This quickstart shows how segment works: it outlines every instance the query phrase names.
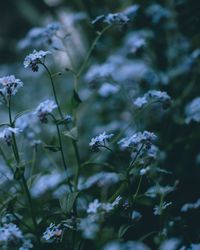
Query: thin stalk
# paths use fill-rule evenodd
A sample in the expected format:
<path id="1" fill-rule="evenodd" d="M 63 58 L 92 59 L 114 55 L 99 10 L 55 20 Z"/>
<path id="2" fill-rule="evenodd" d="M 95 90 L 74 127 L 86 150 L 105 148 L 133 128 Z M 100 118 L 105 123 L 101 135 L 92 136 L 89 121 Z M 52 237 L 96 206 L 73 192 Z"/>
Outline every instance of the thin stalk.
<path id="1" fill-rule="evenodd" d="M 68 170 L 64 155 L 63 149 L 62 138 L 61 140 L 61 135 L 60 131 L 59 126 L 57 123 L 56 119 L 53 114 L 49 114 L 53 119 L 56 126 L 58 137 L 59 144 L 60 148 L 61 156 L 65 171 L 66 171 L 66 176 L 68 176 Z M 68 183 L 71 191 L 72 191 L 72 187 L 70 181 Z"/>
<path id="2" fill-rule="evenodd" d="M 29 204 L 30 208 L 31 216 L 34 226 L 36 234 L 39 240 L 39 236 L 37 234 L 37 225 L 34 213 L 32 202 L 31 196 L 25 179 L 24 174 L 22 176 L 22 181 Z M 20 164 L 20 160 L 18 148 L 15 137 L 15 135 L 16 134 L 12 133 L 12 136 L 13 142 L 12 144 L 13 152 L 18 166 Z M 14 124 L 12 120 L 11 107 L 11 96 L 9 96 L 8 107 L 9 112 L 9 116 L 10 126 L 14 128 Z"/>
<path id="3" fill-rule="evenodd" d="M 80 157 L 77 145 L 75 141 L 73 139 L 73 144 L 74 148 L 77 161 L 77 167 L 75 176 L 74 181 L 74 187 L 76 193 L 78 190 L 78 182 L 81 166 L 81 164 Z"/>
<path id="4" fill-rule="evenodd" d="M 77 80 L 78 80 L 82 73 L 85 68 L 86 67 L 90 57 L 96 45 L 101 37 L 111 26 L 112 25 L 110 25 L 106 26 L 101 32 L 99 32 L 97 36 L 94 40 L 90 48 L 87 53 L 85 58 L 76 76 Z"/>
<path id="5" fill-rule="evenodd" d="M 14 153 L 17 164 L 19 164 L 20 160 L 20 159 L 17 147 L 15 135 L 16 134 L 12 133 L 12 138 L 13 144 L 12 142 L 13 153 Z M 12 120 L 11 107 L 11 97 L 9 94 L 8 103 L 8 107 L 9 119 L 10 125 L 13 129 L 14 127 L 14 125 Z"/>
<path id="6" fill-rule="evenodd" d="M 136 199 L 140 189 L 142 181 L 142 176 L 141 176 L 139 181 L 138 186 L 133 198 L 133 202 L 135 202 Z"/>
<path id="7" fill-rule="evenodd" d="M 58 108 L 58 111 L 62 120 L 64 117 L 61 110 L 58 100 L 55 87 L 54 81 L 51 73 L 47 66 L 43 63 L 41 63 L 47 72 L 49 76 L 51 82 L 54 98 Z"/>

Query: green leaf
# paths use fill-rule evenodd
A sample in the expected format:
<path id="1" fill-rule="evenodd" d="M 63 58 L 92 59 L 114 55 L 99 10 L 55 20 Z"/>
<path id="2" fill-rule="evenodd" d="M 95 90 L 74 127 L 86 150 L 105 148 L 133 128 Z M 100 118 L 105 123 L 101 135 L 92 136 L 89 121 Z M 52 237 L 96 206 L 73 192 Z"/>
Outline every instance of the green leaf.
<path id="1" fill-rule="evenodd" d="M 134 225 L 132 224 L 126 224 L 124 225 L 123 225 L 119 228 L 118 235 L 119 238 L 123 238 L 128 230 Z"/>
<path id="2" fill-rule="evenodd" d="M 49 145 L 43 145 L 44 148 L 49 150 L 53 152 L 57 152 L 60 151 L 60 147 L 59 146 Z"/>
<path id="3" fill-rule="evenodd" d="M 63 135 L 68 137 L 74 140 L 77 140 L 78 138 L 78 132 L 77 127 L 73 127 L 70 131 L 65 131 L 64 130 Z"/>
<path id="4" fill-rule="evenodd" d="M 23 166 L 21 167 L 16 168 L 14 175 L 14 179 L 16 180 L 20 180 L 23 176 L 24 175 L 25 167 Z"/>
<path id="5" fill-rule="evenodd" d="M 60 201 L 60 205 L 63 212 L 66 213 L 70 213 L 70 211 L 71 211 L 76 200 L 78 196 L 79 192 L 73 192 L 71 193 L 67 193 L 66 196 L 62 197 L 59 201 Z"/>
<path id="6" fill-rule="evenodd" d="M 71 101 L 72 108 L 78 108 L 78 107 L 82 102 L 82 101 L 79 96 L 77 92 L 74 90 L 73 91 L 73 95 Z"/>

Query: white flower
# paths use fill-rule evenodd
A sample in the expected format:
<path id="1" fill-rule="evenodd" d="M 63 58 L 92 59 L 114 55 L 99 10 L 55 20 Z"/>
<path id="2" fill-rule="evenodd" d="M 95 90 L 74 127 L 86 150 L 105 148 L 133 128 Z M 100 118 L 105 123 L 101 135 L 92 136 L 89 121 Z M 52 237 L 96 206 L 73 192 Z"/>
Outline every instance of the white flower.
<path id="1" fill-rule="evenodd" d="M 119 91 L 119 87 L 117 86 L 115 86 L 109 83 L 104 83 L 100 88 L 98 92 L 100 96 L 104 97 L 108 97 L 110 95 L 117 93 Z"/>
<path id="2" fill-rule="evenodd" d="M 130 137 L 126 137 L 119 141 L 118 144 L 122 144 L 121 145 L 122 148 L 126 148 L 132 146 L 137 148 L 141 146 L 143 144 L 148 146 L 151 145 L 154 140 L 156 140 L 157 136 L 153 133 L 146 131 L 142 132 L 144 133 L 139 132 L 135 134 Z"/>
<path id="3" fill-rule="evenodd" d="M 4 224 L 3 227 L 0 227 L 0 242 L 14 241 L 15 240 L 22 239 L 23 237 L 23 235 L 21 231 L 15 224 L 11 223 L 7 224 Z"/>
<path id="4" fill-rule="evenodd" d="M 194 203 L 187 203 L 182 206 L 181 211 L 182 212 L 187 212 L 192 209 L 196 209 L 200 208 L 200 199 L 199 199 Z"/>
<path id="5" fill-rule="evenodd" d="M 161 205 L 158 205 L 154 207 L 154 215 L 161 215 L 163 211 L 164 210 L 173 203 L 171 202 L 167 202 L 169 203 L 165 202 Z"/>
<path id="6" fill-rule="evenodd" d="M 140 175 L 143 176 L 141 175 L 145 175 L 150 171 L 150 167 L 145 167 L 147 168 L 142 168 L 140 171 Z"/>
<path id="7" fill-rule="evenodd" d="M 55 224 L 51 223 L 49 227 L 48 226 L 43 234 L 43 237 L 46 241 L 53 240 L 57 238 L 61 237 L 63 231 L 61 231 L 63 230 L 59 228 L 59 225 L 56 226 Z"/>
<path id="8" fill-rule="evenodd" d="M 89 204 L 87 211 L 87 213 L 97 213 L 99 207 L 100 209 L 101 205 L 101 204 L 98 199 L 95 199 L 94 201 Z"/>
<path id="9" fill-rule="evenodd" d="M 129 22 L 130 20 L 125 14 L 121 13 L 115 13 L 113 14 L 111 13 L 109 14 L 105 17 L 104 22 L 110 24 L 110 25 L 112 24 L 123 25 Z"/>
<path id="10" fill-rule="evenodd" d="M 39 104 L 39 105 L 36 109 L 34 113 L 35 114 L 39 117 L 40 121 L 44 123 L 47 123 L 47 115 L 51 113 L 52 113 L 52 112 L 56 107 L 57 109 L 57 106 L 54 101 L 48 100 L 47 100 L 43 102 Z"/>
<path id="11" fill-rule="evenodd" d="M 143 97 L 139 97 L 134 101 L 134 105 L 139 108 L 143 107 L 144 105 L 148 103 L 148 101 L 146 97 L 144 95 Z"/>
<path id="12" fill-rule="evenodd" d="M 109 13 L 109 14 L 105 16 L 106 15 L 101 15 L 95 18 L 92 22 L 92 24 L 94 24 L 100 21 L 102 21 L 110 25 L 116 24 L 117 25 L 123 25 L 129 22 L 130 20 L 126 14 L 121 12 L 122 13 Z"/>
<path id="13" fill-rule="evenodd" d="M 198 98 L 192 99 L 194 100 L 190 102 L 186 107 L 185 111 L 186 117 L 185 121 L 186 123 L 190 123 L 193 120 L 197 122 L 200 122 L 200 97 L 196 97 Z"/>
<path id="14" fill-rule="evenodd" d="M 106 134 L 106 132 L 103 132 L 103 133 L 96 137 L 91 139 L 90 144 L 89 142 L 89 146 L 91 146 L 94 151 L 97 152 L 99 151 L 99 147 L 104 145 L 106 141 L 110 139 L 113 135 L 114 134 Z"/>
<path id="15" fill-rule="evenodd" d="M 38 71 L 38 64 L 43 63 L 44 58 L 45 60 L 46 55 L 51 54 L 53 54 L 49 51 L 44 51 L 42 50 L 38 51 L 34 50 L 32 53 L 27 56 L 26 57 L 24 61 L 24 67 L 26 68 L 31 67 L 32 71 Z"/>
<path id="16" fill-rule="evenodd" d="M 139 108 L 143 107 L 144 106 L 150 102 L 155 101 L 153 102 L 158 102 L 162 103 L 164 108 L 168 107 L 170 105 L 171 101 L 171 99 L 169 95 L 165 92 L 154 90 L 152 90 L 145 93 L 143 97 L 139 97 L 134 101 L 134 105 Z"/>
<path id="17" fill-rule="evenodd" d="M 1 132 L 0 133 L 0 139 L 4 140 L 7 144 L 9 146 L 11 145 L 12 141 L 12 134 L 15 133 L 13 134 L 17 134 L 22 131 L 18 128 L 6 127 L 8 128 L 6 128 Z"/>
<path id="18" fill-rule="evenodd" d="M 24 86 L 23 85 L 22 81 L 20 79 L 16 79 L 14 75 L 9 75 L 11 76 L 5 76 L 1 78 L 0 79 L 0 84 L 1 84 L 3 88 L 0 89 L 0 93 L 4 95 L 5 96 L 11 95 L 15 95 L 20 87 Z"/>
<path id="19" fill-rule="evenodd" d="M 96 199 L 92 202 L 89 205 L 87 211 L 88 214 L 106 213 L 107 213 L 113 210 L 114 210 L 115 207 L 118 206 L 122 198 L 119 196 L 111 203 L 100 203 L 98 199 Z"/>

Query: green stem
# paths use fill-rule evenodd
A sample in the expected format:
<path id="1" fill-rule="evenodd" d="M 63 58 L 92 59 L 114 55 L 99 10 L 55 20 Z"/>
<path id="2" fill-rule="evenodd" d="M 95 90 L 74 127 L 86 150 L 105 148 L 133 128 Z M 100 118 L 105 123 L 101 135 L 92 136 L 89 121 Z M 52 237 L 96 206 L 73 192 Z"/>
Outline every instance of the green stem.
<path id="1" fill-rule="evenodd" d="M 37 225 L 36 220 L 34 215 L 32 201 L 30 193 L 25 179 L 24 174 L 22 176 L 22 181 L 28 201 L 29 202 L 31 215 L 35 230 L 37 236 Z M 12 145 L 14 156 L 15 154 L 15 159 L 18 165 L 19 165 L 20 161 L 19 153 L 14 133 L 12 133 L 12 137 L 13 141 Z M 11 107 L 11 96 L 9 96 L 8 107 L 9 112 L 9 116 L 10 126 L 14 128 L 14 124 L 12 120 Z M 38 238 L 39 240 L 39 235 Z"/>
<path id="2" fill-rule="evenodd" d="M 64 119 L 64 117 L 61 110 L 58 100 L 55 87 L 54 81 L 51 73 L 47 66 L 43 63 L 41 63 L 47 72 L 49 76 L 51 83 L 53 91 L 54 98 L 58 108 L 58 111 L 60 115 L 61 119 Z"/>
<path id="3" fill-rule="evenodd" d="M 77 81 L 78 80 L 82 73 L 85 67 L 86 67 L 90 57 L 96 45 L 101 37 L 111 26 L 112 25 L 110 25 L 106 26 L 101 32 L 99 32 L 97 36 L 94 40 L 90 48 L 87 53 L 85 58 L 76 76 L 77 77 Z"/>
<path id="4" fill-rule="evenodd" d="M 136 192 L 134 195 L 133 199 L 134 203 L 136 199 L 139 192 L 140 187 L 142 182 L 142 175 L 140 178 Z"/>
<path id="5" fill-rule="evenodd" d="M 32 201 L 32 199 L 27 185 L 24 175 L 22 175 L 22 181 L 24 188 L 29 204 L 29 205 L 31 216 L 35 230 L 35 232 L 38 237 L 39 240 L 39 237 L 37 233 L 37 225 L 36 218 L 34 212 Z"/>
<path id="6" fill-rule="evenodd" d="M 79 191 L 78 190 L 78 182 L 81 166 L 80 156 L 79 153 L 78 148 L 76 143 L 77 142 L 73 140 L 73 146 L 74 148 L 77 161 L 77 167 L 75 176 L 74 180 L 74 184 L 75 192 Z"/>
<path id="7" fill-rule="evenodd" d="M 62 138 L 61 140 L 61 135 L 60 131 L 59 126 L 57 123 L 56 119 L 53 114 L 50 114 L 50 115 L 53 119 L 55 123 L 57 131 L 59 144 L 60 148 L 61 156 L 63 163 L 66 173 L 66 176 L 68 180 L 68 170 L 64 155 L 63 149 Z M 71 191 L 72 191 L 72 187 L 70 181 L 68 181 L 69 186 Z"/>
<path id="8" fill-rule="evenodd" d="M 12 138 L 13 144 L 12 142 L 13 153 L 14 153 L 17 164 L 19 164 L 20 160 L 20 159 L 17 146 L 16 141 L 15 135 L 16 134 L 12 133 Z M 14 124 L 12 120 L 11 107 L 11 97 L 9 94 L 8 101 L 8 105 L 9 119 L 10 125 L 13 129 L 14 128 Z"/>

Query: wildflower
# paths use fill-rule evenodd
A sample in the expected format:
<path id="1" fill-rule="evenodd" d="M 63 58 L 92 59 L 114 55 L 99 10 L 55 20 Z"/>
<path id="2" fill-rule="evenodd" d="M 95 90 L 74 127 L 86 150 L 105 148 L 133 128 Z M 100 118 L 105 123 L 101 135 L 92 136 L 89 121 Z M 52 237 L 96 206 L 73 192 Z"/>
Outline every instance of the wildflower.
<path id="1" fill-rule="evenodd" d="M 100 96 L 104 97 L 108 97 L 110 95 L 117 93 L 119 89 L 120 88 L 109 83 L 104 83 L 100 88 L 98 92 Z"/>
<path id="2" fill-rule="evenodd" d="M 63 232 L 63 230 L 59 228 L 59 225 L 56 226 L 55 224 L 51 223 L 49 227 L 48 226 L 43 234 L 43 238 L 47 241 L 51 240 L 55 241 L 53 240 L 58 240 L 61 236 Z"/>
<path id="3" fill-rule="evenodd" d="M 87 211 L 88 214 L 106 213 L 107 213 L 115 209 L 116 206 L 118 206 L 122 198 L 119 196 L 111 203 L 100 203 L 98 199 L 96 199 L 92 202 L 89 205 Z"/>
<path id="4" fill-rule="evenodd" d="M 57 109 L 57 106 L 54 101 L 48 100 L 45 101 L 39 104 L 39 106 L 37 107 L 35 112 L 33 113 L 37 115 L 42 123 L 47 123 L 48 119 L 47 121 L 47 115 L 51 113 L 52 113 L 52 112 L 56 107 Z"/>
<path id="5" fill-rule="evenodd" d="M 0 242 L 4 242 L 20 240 L 23 238 L 23 235 L 21 231 L 18 227 L 18 226 L 12 223 L 8 223 L 10 224 L 4 224 L 3 227 L 0 227 Z"/>
<path id="6" fill-rule="evenodd" d="M 111 13 L 109 14 L 105 17 L 104 22 L 110 24 L 110 25 L 112 24 L 123 25 L 129 22 L 130 19 L 124 14 L 122 13 L 115 13 L 113 14 Z"/>
<path id="7" fill-rule="evenodd" d="M 94 152 L 98 152 L 100 147 L 103 146 L 105 146 L 105 142 L 109 140 L 113 135 L 114 134 L 106 134 L 106 132 L 103 132 L 103 133 L 96 137 L 91 139 L 91 142 L 89 144 L 92 148 Z"/>
<path id="8" fill-rule="evenodd" d="M 175 186 L 153 186 L 149 188 L 146 192 L 146 196 L 153 198 L 156 198 L 158 196 L 165 196 L 170 193 L 174 191 L 175 190 Z"/>
<path id="9" fill-rule="evenodd" d="M 88 209 L 87 208 L 87 213 L 97 213 L 98 208 L 102 205 L 101 204 L 98 200 L 99 199 L 95 199 L 94 201 L 90 203 Z"/>
<path id="10" fill-rule="evenodd" d="M 159 248 L 159 250 L 176 250 L 178 246 L 179 246 L 181 241 L 179 240 L 181 239 L 172 238 L 170 239 L 168 239 L 163 242 Z M 181 250 L 180 248 L 179 250 Z"/>
<path id="11" fill-rule="evenodd" d="M 161 203 L 163 204 L 154 207 L 154 215 L 161 215 L 163 211 L 164 210 L 173 203 L 171 202 L 166 203 L 168 202 L 166 202 Z"/>
<path id="12" fill-rule="evenodd" d="M 135 100 L 133 104 L 138 108 L 140 108 L 152 101 L 154 102 L 158 102 L 162 103 L 163 107 L 163 108 L 167 108 L 171 103 L 171 99 L 169 95 L 165 92 L 154 90 L 150 90 L 152 91 L 148 91 L 143 97 L 139 97 Z"/>
<path id="13" fill-rule="evenodd" d="M 9 128 L 5 128 L 1 133 L 0 131 L 0 139 L 4 140 L 7 144 L 9 146 L 11 145 L 12 141 L 12 136 L 13 134 L 17 134 L 22 131 L 18 128 L 7 127 Z"/>
<path id="14" fill-rule="evenodd" d="M 185 121 L 187 124 L 191 122 L 192 120 L 198 122 L 200 122 L 200 97 L 196 97 L 198 98 L 193 99 L 193 101 L 192 101 L 186 106 L 185 111 L 186 117 Z"/>
<path id="15" fill-rule="evenodd" d="M 155 134 L 147 131 L 142 132 L 144 133 L 140 132 L 139 132 L 135 134 L 130 137 L 126 137 L 122 139 L 117 143 L 122 145 L 120 146 L 123 148 L 131 147 L 135 147 L 136 149 L 140 148 L 142 144 L 147 145 L 145 146 L 150 146 L 152 143 L 157 137 Z"/>
<path id="16" fill-rule="evenodd" d="M 182 206 L 181 211 L 182 212 L 188 212 L 189 210 L 196 209 L 200 208 L 200 200 L 199 198 L 196 202 L 192 203 L 187 203 Z"/>
<path id="17" fill-rule="evenodd" d="M 147 168 L 142 168 L 140 171 L 140 175 L 143 176 L 141 175 L 145 175 L 150 171 L 150 167 L 145 167 Z"/>
<path id="18" fill-rule="evenodd" d="M 108 24 L 110 25 L 114 25 L 114 24 L 118 25 L 122 25 L 127 24 L 130 20 L 127 15 L 121 12 L 122 13 L 109 13 L 109 14 L 105 16 L 106 15 L 101 15 L 95 18 L 92 22 L 92 24 L 94 24 L 100 21 L 104 21 L 103 22 Z"/>
<path id="19" fill-rule="evenodd" d="M 11 76 L 5 76 L 1 78 L 0 79 L 0 84 L 1 84 L 3 88 L 0 89 L 0 94 L 6 96 L 8 96 L 15 95 L 20 87 L 24 86 L 23 85 L 22 81 L 20 79 L 16 79 L 14 75 L 9 75 Z"/>
<path id="20" fill-rule="evenodd" d="M 24 237 L 23 242 L 22 246 L 18 249 L 21 250 L 28 250 L 34 247 L 33 246 L 33 245 L 30 239 L 25 239 Z"/>
<path id="21" fill-rule="evenodd" d="M 46 55 L 51 54 L 51 52 L 49 51 L 44 51 L 42 50 L 38 51 L 34 50 L 32 53 L 27 56 L 26 57 L 24 61 L 24 67 L 26 68 L 30 67 L 31 68 L 33 72 L 37 72 L 39 68 L 38 65 L 39 64 L 43 63 L 45 59 Z"/>

